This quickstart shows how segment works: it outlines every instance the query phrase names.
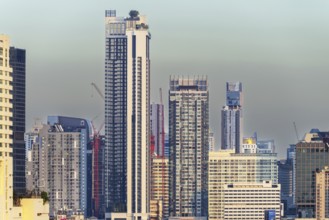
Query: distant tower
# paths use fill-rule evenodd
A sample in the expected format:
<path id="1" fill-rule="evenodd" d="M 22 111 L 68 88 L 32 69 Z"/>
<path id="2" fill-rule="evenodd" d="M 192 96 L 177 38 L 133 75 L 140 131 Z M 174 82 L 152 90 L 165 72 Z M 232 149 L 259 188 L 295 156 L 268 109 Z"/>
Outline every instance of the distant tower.
<path id="1" fill-rule="evenodd" d="M 239 82 L 226 82 L 226 106 L 223 107 L 221 114 L 221 139 L 222 137 L 221 149 L 235 149 L 236 153 L 240 152 L 240 146 L 242 142 L 242 136 L 243 138 L 242 131 L 242 84 Z"/>
<path id="2" fill-rule="evenodd" d="M 25 194 L 26 189 L 25 164 L 26 155 L 25 154 L 25 144 L 24 140 L 25 126 L 25 106 L 26 71 L 26 53 L 24 49 L 19 49 L 11 46 L 9 51 L 10 57 L 10 65 L 13 69 L 12 78 L 13 76 L 13 97 L 12 101 L 13 105 L 13 162 L 13 182 L 14 192 L 19 195 Z"/>
<path id="3" fill-rule="evenodd" d="M 13 105 L 11 101 L 13 97 L 12 92 L 12 69 L 9 63 L 9 37 L 4 35 L 0 35 L 0 81 L 1 79 L 0 88 L 0 120 L 1 124 L 0 131 L 0 219 L 8 220 L 12 219 L 13 199 L 13 164 L 12 133 L 13 135 L 12 128 L 13 125 L 12 120 L 12 111 Z"/>
<path id="4" fill-rule="evenodd" d="M 151 152 L 154 153 L 159 156 L 162 156 L 164 149 L 165 140 L 164 125 L 164 105 L 162 104 L 158 104 L 152 103 L 151 106 L 150 116 L 151 132 L 151 142 L 153 142 L 154 149 L 153 150 L 151 146 Z"/>
<path id="5" fill-rule="evenodd" d="M 208 160 L 209 144 L 208 140 L 209 130 L 209 102 L 208 81 L 206 77 L 170 77 L 169 104 L 169 118 L 170 160 L 170 194 L 171 212 L 170 216 L 183 217 L 206 217 L 208 210 L 207 206 L 208 190 Z"/>
<path id="6" fill-rule="evenodd" d="M 105 14 L 106 43 L 105 68 L 105 130 L 106 144 L 104 154 L 105 158 L 104 177 L 106 214 L 104 218 L 137 219 L 148 219 L 150 195 L 150 122 L 150 57 L 149 49 L 151 36 L 145 16 L 139 15 L 138 11 L 130 11 L 129 17 L 116 17 L 116 10 L 108 10 Z"/>

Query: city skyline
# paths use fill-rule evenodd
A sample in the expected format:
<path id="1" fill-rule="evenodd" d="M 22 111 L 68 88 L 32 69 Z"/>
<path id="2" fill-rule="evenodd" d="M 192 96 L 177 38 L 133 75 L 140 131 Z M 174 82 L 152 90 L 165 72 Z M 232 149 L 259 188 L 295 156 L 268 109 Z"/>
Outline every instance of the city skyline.
<path id="1" fill-rule="evenodd" d="M 3 9 L 0 14 L 0 22 L 1 32 L 10 36 L 12 46 L 27 49 L 27 129 L 32 126 L 35 117 L 44 118 L 48 115 L 66 115 L 92 119 L 103 112 L 102 101 L 92 89 L 89 83 L 94 82 L 103 88 L 104 84 L 103 76 L 104 34 L 102 23 L 104 10 L 110 8 L 116 9 L 124 16 L 133 8 L 148 16 L 152 30 L 151 101 L 158 102 L 158 88 L 168 91 L 169 76 L 180 74 L 207 75 L 209 79 L 210 101 L 210 127 L 215 133 L 217 148 L 220 141 L 220 111 L 225 99 L 225 81 L 242 81 L 244 88 L 244 135 L 249 136 L 256 130 L 261 139 L 274 139 L 279 153 L 279 158 L 283 158 L 287 147 L 297 141 L 292 121 L 296 121 L 300 139 L 312 126 L 324 130 L 329 130 L 328 121 L 323 119 L 329 108 L 323 101 L 325 97 L 324 88 L 329 77 L 325 75 L 329 68 L 326 59 L 329 49 L 326 43 L 329 33 L 324 27 L 329 22 L 328 3 L 324 1 L 311 2 L 299 0 L 298 7 L 292 2 L 288 3 L 279 1 L 264 2 L 252 0 L 250 6 L 243 2 L 222 1 L 218 3 L 190 3 L 189 9 L 183 8 L 188 1 L 183 1 L 174 7 L 173 1 L 164 3 L 148 1 L 139 2 L 100 1 L 96 3 L 90 2 L 81 5 L 75 0 L 67 7 L 60 6 L 63 1 L 48 3 L 37 1 L 27 3 L 14 1 L 5 1 Z M 165 116 L 168 116 L 167 94 L 164 92 Z M 205 18 L 206 22 L 199 21 L 200 15 Z M 74 106 L 70 100 L 77 100 Z"/>

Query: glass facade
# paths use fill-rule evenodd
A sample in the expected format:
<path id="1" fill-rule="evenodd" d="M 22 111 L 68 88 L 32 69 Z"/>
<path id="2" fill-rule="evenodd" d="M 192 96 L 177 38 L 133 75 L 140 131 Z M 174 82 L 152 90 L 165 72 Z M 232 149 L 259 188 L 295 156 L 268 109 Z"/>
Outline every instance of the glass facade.
<path id="1" fill-rule="evenodd" d="M 296 159 L 296 201 L 298 208 L 299 215 L 303 215 L 300 217 L 314 217 L 315 205 L 315 174 L 317 169 L 320 169 L 329 164 L 329 154 L 328 149 L 324 149 L 324 144 L 319 143 L 314 145 L 313 143 L 314 149 L 308 148 L 305 149 L 301 144 L 297 144 Z M 310 147 L 313 146 L 309 144 L 306 146 Z M 315 148 L 322 148 L 321 150 Z M 318 152 L 315 151 L 318 150 Z"/>
<path id="2" fill-rule="evenodd" d="M 310 131 L 312 132 L 305 135 L 306 139 L 296 144 L 296 150 L 295 154 L 296 158 L 296 177 L 296 191 L 295 200 L 297 207 L 298 217 L 306 217 L 310 218 L 315 217 L 315 207 L 316 197 L 315 192 L 316 184 L 316 180 L 315 178 L 317 169 L 318 171 L 329 165 L 329 132 Z"/>
<path id="3" fill-rule="evenodd" d="M 224 106 L 221 112 L 221 149 L 235 149 L 236 153 L 240 152 L 240 147 L 242 140 L 242 107 L 241 109 L 242 103 L 242 84 L 239 82 L 226 82 L 226 106 Z"/>
<path id="4" fill-rule="evenodd" d="M 11 46 L 9 52 L 10 58 L 9 63 L 13 70 L 12 76 L 13 78 L 13 97 L 12 101 L 13 105 L 13 166 L 13 183 L 14 191 L 17 195 L 21 195 L 25 193 L 26 189 L 25 166 L 25 161 L 26 157 L 25 152 L 25 144 L 24 140 L 25 124 L 26 86 L 26 53 L 24 49 L 20 49 L 12 47 Z"/>

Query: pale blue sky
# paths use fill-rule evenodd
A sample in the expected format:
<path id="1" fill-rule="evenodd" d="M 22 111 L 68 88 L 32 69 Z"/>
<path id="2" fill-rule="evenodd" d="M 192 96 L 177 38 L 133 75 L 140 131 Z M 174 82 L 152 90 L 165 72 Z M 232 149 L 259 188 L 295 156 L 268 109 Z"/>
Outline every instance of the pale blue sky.
<path id="1" fill-rule="evenodd" d="M 152 36 L 151 48 L 152 100 L 159 101 L 158 87 L 163 87 L 166 104 L 169 75 L 174 74 L 185 74 L 208 75 L 210 83 L 210 105 L 211 127 L 215 130 L 217 145 L 220 140 L 220 110 L 225 101 L 225 82 L 237 80 L 243 82 L 244 102 L 244 116 L 245 134 L 250 135 L 257 130 L 259 138 L 274 138 L 281 158 L 288 144 L 297 142 L 292 122 L 296 121 L 300 137 L 311 128 L 317 127 L 323 130 L 329 130 L 329 105 L 328 101 L 329 63 L 329 0 L 270 0 L 205 0 L 201 1 L 171 0 L 162 1 L 150 0 L 59 0 L 55 1 L 35 0 L 2 0 L 0 6 L 0 32 L 11 36 L 13 46 L 27 49 L 27 130 L 32 126 L 35 117 L 44 118 L 48 115 L 57 114 L 91 118 L 103 112 L 102 101 L 91 88 L 90 83 L 94 82 L 103 88 L 104 44 L 104 10 L 109 9 L 116 9 L 119 16 L 126 16 L 131 9 L 137 9 L 142 14 L 147 15 Z M 101 116 L 96 120 L 100 124 Z"/>

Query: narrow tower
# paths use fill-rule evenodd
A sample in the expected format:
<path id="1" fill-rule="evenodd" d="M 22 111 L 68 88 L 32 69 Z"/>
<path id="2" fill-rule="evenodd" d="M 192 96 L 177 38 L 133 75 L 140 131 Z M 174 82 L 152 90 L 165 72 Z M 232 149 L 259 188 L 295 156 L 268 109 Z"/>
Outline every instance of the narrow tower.
<path id="1" fill-rule="evenodd" d="M 135 219 L 148 219 L 150 196 L 149 198 L 150 184 L 150 156 L 149 152 L 150 138 L 150 117 L 149 113 L 150 95 L 150 63 L 149 44 L 151 36 L 149 32 L 145 16 L 139 15 L 138 11 L 130 11 L 129 16 L 125 18 L 116 16 L 116 11 L 112 10 L 108 10 L 105 15 L 106 43 L 105 66 L 105 128 L 106 144 L 104 152 L 105 160 L 104 174 L 105 194 L 106 218 Z"/>
<path id="2" fill-rule="evenodd" d="M 11 101 L 13 97 L 12 94 L 12 69 L 9 63 L 9 37 L 4 35 L 0 35 L 0 101 L 0 219 L 8 220 L 12 220 L 13 198 L 13 164 L 12 135 L 12 125 L 13 127 L 12 118 L 12 108 L 13 106 Z"/>
<path id="3" fill-rule="evenodd" d="M 235 149 L 235 152 L 238 153 L 240 152 L 240 146 L 242 142 L 242 136 L 243 138 L 242 131 L 242 84 L 239 82 L 226 82 L 226 104 L 223 108 L 221 114 L 221 136 L 222 140 L 221 147 L 223 149 Z"/>
<path id="4" fill-rule="evenodd" d="M 170 163 L 170 216 L 183 217 L 207 217 L 208 193 L 208 168 L 207 164 L 208 160 L 209 144 L 208 140 L 209 130 L 209 103 L 208 82 L 206 77 L 171 77 L 170 81 L 169 100 L 169 128 L 170 150 L 170 155 L 169 159 Z"/>
<path id="5" fill-rule="evenodd" d="M 25 165 L 26 155 L 24 138 L 25 128 L 25 109 L 26 71 L 26 50 L 17 48 L 11 46 L 9 51 L 10 57 L 10 65 L 13 69 L 12 75 L 13 79 L 13 97 L 12 101 L 13 105 L 13 166 L 13 187 L 14 191 L 17 195 L 21 195 L 25 193 L 26 189 Z"/>

